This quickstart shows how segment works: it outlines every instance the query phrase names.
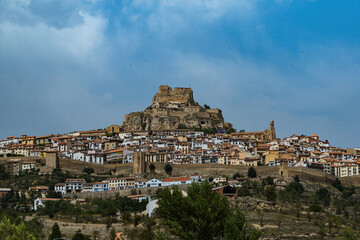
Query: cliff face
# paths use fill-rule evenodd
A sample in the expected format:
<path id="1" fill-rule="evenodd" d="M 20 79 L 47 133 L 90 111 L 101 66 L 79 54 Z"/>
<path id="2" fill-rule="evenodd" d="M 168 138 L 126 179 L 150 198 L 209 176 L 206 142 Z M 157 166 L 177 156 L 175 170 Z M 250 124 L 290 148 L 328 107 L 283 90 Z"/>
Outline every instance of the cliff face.
<path id="1" fill-rule="evenodd" d="M 179 126 L 187 128 L 223 128 L 231 124 L 225 123 L 220 109 L 206 109 L 196 104 L 193 98 L 193 92 L 191 88 L 174 88 L 174 90 L 166 85 L 159 86 L 159 92 L 155 94 L 152 101 L 152 105 L 143 111 L 134 113 L 126 114 L 122 127 L 125 131 L 144 131 L 164 129 L 177 129 Z"/>

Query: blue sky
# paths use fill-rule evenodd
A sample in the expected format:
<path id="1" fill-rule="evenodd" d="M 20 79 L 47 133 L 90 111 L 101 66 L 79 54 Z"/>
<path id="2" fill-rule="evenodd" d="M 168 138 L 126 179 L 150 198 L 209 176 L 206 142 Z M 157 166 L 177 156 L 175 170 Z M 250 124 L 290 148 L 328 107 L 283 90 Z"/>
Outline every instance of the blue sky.
<path id="1" fill-rule="evenodd" d="M 121 124 L 125 113 L 142 110 L 151 104 L 151 99 L 160 84 L 193 88 L 195 101 L 222 109 L 226 121 L 233 123 L 236 128 L 250 131 L 267 129 L 270 120 L 274 119 L 278 137 L 285 137 L 294 133 L 311 135 L 315 132 L 323 139 L 327 139 L 334 145 L 345 147 L 360 147 L 359 111 L 360 97 L 360 2 L 353 0 L 344 1 L 324 0 L 165 0 L 161 1 L 143 0 L 106 1 L 96 0 L 49 0 L 45 1 L 23 0 L 0 0 L 0 105 L 1 109 L 0 128 L 0 138 L 20 134 L 37 135 L 103 128 L 113 123 Z"/>

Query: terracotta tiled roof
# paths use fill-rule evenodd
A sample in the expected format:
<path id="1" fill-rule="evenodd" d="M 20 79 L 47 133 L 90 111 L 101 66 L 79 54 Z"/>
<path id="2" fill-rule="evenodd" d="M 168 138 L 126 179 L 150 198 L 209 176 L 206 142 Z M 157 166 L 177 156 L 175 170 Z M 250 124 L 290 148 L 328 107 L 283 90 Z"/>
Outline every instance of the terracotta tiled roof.
<path id="1" fill-rule="evenodd" d="M 176 178 L 167 178 L 163 179 L 163 182 L 168 182 L 181 181 L 185 181 L 190 180 L 190 177 L 178 177 Z"/>

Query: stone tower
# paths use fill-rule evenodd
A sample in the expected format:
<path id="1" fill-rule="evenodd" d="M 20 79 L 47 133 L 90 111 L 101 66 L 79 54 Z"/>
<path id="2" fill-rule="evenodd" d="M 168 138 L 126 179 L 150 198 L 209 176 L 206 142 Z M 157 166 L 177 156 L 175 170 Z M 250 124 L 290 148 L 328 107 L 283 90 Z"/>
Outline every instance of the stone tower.
<path id="1" fill-rule="evenodd" d="M 274 141 L 276 138 L 276 136 L 274 124 L 274 120 L 273 119 L 270 123 L 270 141 Z"/>
<path id="2" fill-rule="evenodd" d="M 286 159 L 281 159 L 280 161 L 280 165 L 279 174 L 281 177 L 285 177 L 287 178 L 289 174 L 288 173 L 288 160 Z"/>
<path id="3" fill-rule="evenodd" d="M 135 153 L 134 151 L 133 164 L 133 173 L 136 174 L 142 174 L 144 173 L 146 169 L 145 162 L 145 153 L 140 151 L 136 151 Z"/>
<path id="4" fill-rule="evenodd" d="M 53 169 L 61 167 L 59 166 L 59 162 L 58 153 L 55 151 L 47 151 L 46 154 L 46 167 L 49 168 Z"/>

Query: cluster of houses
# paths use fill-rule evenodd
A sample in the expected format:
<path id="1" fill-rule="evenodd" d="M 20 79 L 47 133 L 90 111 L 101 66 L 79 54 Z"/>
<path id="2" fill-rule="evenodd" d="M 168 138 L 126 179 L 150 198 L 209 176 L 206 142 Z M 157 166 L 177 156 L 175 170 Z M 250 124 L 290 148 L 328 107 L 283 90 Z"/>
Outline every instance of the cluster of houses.
<path id="1" fill-rule="evenodd" d="M 112 178 L 99 182 L 88 183 L 83 179 L 68 179 L 63 183 L 59 183 L 55 185 L 54 190 L 62 194 L 76 193 L 87 192 L 94 192 L 113 191 L 129 189 L 139 189 L 153 187 L 173 186 L 175 185 L 190 184 L 193 182 L 198 182 L 202 181 L 201 177 L 197 175 L 187 177 L 177 177 L 165 178 L 161 180 L 157 179 L 149 179 L 151 180 L 143 179 L 138 179 L 134 177 Z"/>
<path id="2" fill-rule="evenodd" d="M 327 140 L 323 141 L 315 134 L 311 136 L 295 135 L 281 139 L 275 137 L 275 131 L 273 127 L 273 131 L 266 130 L 258 132 L 242 132 L 226 134 L 223 130 L 216 134 L 207 134 L 203 132 L 186 129 L 158 130 L 147 132 L 118 132 L 121 128 L 115 124 L 103 130 L 83 131 L 60 135 L 50 135 L 38 137 L 24 135 L 18 138 L 12 136 L 0 141 L 0 156 L 19 155 L 30 157 L 45 157 L 47 151 L 57 151 L 60 157 L 64 157 L 84 162 L 103 164 L 124 164 L 133 162 L 134 151 L 141 151 L 145 153 L 145 162 L 168 162 L 176 164 L 218 164 L 256 166 L 258 165 L 277 166 L 286 159 L 290 166 L 312 168 L 340 177 L 359 175 L 360 153 L 360 148 L 350 149 L 344 149 L 331 146 Z"/>

